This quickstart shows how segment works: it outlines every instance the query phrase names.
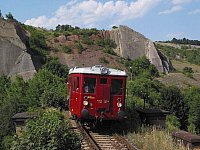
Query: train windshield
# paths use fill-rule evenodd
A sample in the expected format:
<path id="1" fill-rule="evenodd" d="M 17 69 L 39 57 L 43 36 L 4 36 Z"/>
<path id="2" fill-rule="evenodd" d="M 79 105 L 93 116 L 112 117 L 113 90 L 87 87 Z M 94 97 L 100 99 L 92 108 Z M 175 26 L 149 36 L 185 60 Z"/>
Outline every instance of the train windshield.
<path id="1" fill-rule="evenodd" d="M 112 79 L 111 84 L 111 94 L 114 95 L 122 95 L 122 85 L 123 81 L 120 79 Z"/>
<path id="2" fill-rule="evenodd" d="M 96 78 L 90 78 L 86 77 L 85 79 L 84 77 L 84 93 L 95 93 L 96 83 Z"/>

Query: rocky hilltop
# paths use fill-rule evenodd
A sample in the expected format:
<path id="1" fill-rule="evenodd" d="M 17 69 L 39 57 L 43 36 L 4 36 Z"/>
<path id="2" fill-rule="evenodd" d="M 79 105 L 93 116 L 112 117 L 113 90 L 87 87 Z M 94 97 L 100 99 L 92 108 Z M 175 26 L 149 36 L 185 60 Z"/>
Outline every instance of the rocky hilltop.
<path id="1" fill-rule="evenodd" d="M 173 68 L 169 60 L 160 52 L 156 49 L 153 42 L 141 34 L 129 28 L 130 27 L 120 25 L 119 27 L 110 31 L 109 32 L 109 37 L 115 42 L 117 46 L 115 50 L 116 53 L 122 57 L 131 59 L 133 60 L 137 58 L 145 55 L 151 62 L 151 63 L 155 65 L 157 69 L 161 72 L 167 72 L 167 73 Z"/>
<path id="2" fill-rule="evenodd" d="M 26 31 L 24 31 L 18 23 L 12 20 L 5 20 L 2 18 L 0 18 L 0 74 L 3 74 L 11 76 L 16 75 L 20 75 L 26 80 L 32 77 L 35 72 L 36 72 L 31 56 L 27 51 L 27 47 L 26 45 L 28 41 L 28 36 L 26 36 Z"/>

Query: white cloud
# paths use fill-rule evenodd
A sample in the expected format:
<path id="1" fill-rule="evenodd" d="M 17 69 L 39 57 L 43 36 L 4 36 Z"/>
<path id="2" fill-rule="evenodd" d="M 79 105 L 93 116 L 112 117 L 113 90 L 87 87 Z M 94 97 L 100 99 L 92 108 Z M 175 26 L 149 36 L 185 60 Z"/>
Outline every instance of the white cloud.
<path id="1" fill-rule="evenodd" d="M 180 32 L 178 33 L 170 33 L 165 36 L 169 39 L 176 38 L 183 38 L 184 36 L 184 32 Z"/>
<path id="2" fill-rule="evenodd" d="M 159 12 L 160 16 L 162 14 L 168 14 L 172 13 L 177 12 L 183 9 L 182 6 L 173 6 L 171 9 L 165 10 L 161 12 Z"/>
<path id="3" fill-rule="evenodd" d="M 190 15 L 195 14 L 196 14 L 200 13 L 200 9 L 195 9 L 197 10 L 194 10 L 188 13 L 188 14 L 192 14 Z"/>
<path id="4" fill-rule="evenodd" d="M 104 2 L 92 0 L 82 1 L 71 0 L 70 2 L 69 2 L 65 5 L 59 7 L 59 9 L 53 14 L 55 15 L 50 18 L 49 18 L 45 16 L 38 16 L 40 17 L 30 19 L 25 21 L 25 25 L 26 24 L 30 25 L 39 27 L 37 26 L 48 28 L 52 28 L 59 24 L 67 24 L 76 25 L 82 27 L 102 27 L 102 25 L 106 26 L 107 27 L 111 25 L 112 24 L 119 25 L 117 24 L 122 24 L 127 21 L 133 20 L 137 18 L 143 17 L 145 15 L 154 7 L 163 0 L 138 0 L 129 2 L 125 0 L 111 0 Z"/>
<path id="5" fill-rule="evenodd" d="M 193 1 L 194 0 L 172 0 L 172 3 L 175 5 L 180 5 L 185 3 L 189 3 Z"/>

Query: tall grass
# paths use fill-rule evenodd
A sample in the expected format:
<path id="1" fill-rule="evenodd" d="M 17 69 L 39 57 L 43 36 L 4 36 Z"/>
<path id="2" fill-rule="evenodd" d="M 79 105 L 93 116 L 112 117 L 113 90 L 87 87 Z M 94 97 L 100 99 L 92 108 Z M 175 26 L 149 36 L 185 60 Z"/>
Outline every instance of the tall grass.
<path id="1" fill-rule="evenodd" d="M 142 127 L 140 131 L 141 132 L 135 133 L 129 133 L 128 136 L 129 140 L 133 142 L 139 149 L 146 150 L 185 150 L 185 148 L 183 147 L 178 146 L 174 143 L 172 138 L 170 134 L 167 132 L 163 130 L 158 130 L 155 128 L 146 128 Z"/>

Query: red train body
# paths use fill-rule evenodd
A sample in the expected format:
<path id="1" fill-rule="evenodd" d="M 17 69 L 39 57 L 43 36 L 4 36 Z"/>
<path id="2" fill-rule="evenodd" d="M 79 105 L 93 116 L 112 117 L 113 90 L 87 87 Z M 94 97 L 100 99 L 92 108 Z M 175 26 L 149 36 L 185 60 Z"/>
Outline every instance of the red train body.
<path id="1" fill-rule="evenodd" d="M 70 95 L 69 102 L 69 108 L 71 115 L 79 119 L 96 119 L 115 120 L 119 120 L 125 118 L 124 109 L 125 111 L 125 95 L 126 79 L 127 75 L 126 75 L 125 71 L 116 70 L 116 69 L 107 68 L 100 66 L 92 66 L 94 67 L 82 68 L 74 68 L 70 69 L 69 73 L 68 82 L 68 86 Z"/>

